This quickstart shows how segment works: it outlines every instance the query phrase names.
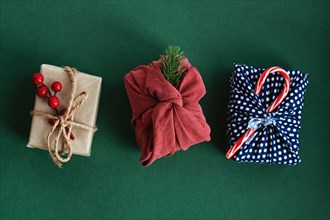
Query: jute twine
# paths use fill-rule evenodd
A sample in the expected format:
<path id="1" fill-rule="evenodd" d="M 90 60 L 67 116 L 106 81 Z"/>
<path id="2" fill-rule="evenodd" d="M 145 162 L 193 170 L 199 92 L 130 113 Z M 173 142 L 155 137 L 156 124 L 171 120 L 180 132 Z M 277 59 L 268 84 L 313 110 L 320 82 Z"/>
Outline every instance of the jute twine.
<path id="1" fill-rule="evenodd" d="M 58 167 L 62 167 L 62 163 L 68 162 L 71 158 L 72 154 L 72 148 L 70 142 L 70 137 L 71 131 L 73 127 L 77 127 L 88 130 L 94 132 L 98 129 L 93 126 L 93 127 L 79 123 L 73 121 L 74 114 L 79 108 L 86 100 L 88 96 L 87 92 L 84 91 L 75 96 L 76 88 L 76 80 L 77 70 L 73 68 L 68 67 L 64 67 L 65 72 L 68 73 L 71 81 L 72 89 L 70 96 L 70 102 L 68 107 L 64 114 L 55 116 L 53 115 L 38 111 L 32 111 L 31 115 L 44 117 L 55 121 L 50 131 L 47 136 L 47 147 L 50 155 L 54 162 Z M 59 126 L 59 130 L 54 143 L 54 149 L 51 148 L 50 140 L 54 132 Z M 59 150 L 59 142 L 61 138 L 63 141 L 62 149 Z M 67 152 L 67 156 L 63 158 L 60 154 L 63 152 Z"/>

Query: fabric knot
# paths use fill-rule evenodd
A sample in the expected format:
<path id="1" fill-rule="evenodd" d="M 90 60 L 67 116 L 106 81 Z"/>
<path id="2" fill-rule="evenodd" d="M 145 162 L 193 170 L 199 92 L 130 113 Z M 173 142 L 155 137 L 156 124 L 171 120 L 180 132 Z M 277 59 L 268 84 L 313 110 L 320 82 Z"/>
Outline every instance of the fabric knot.
<path id="1" fill-rule="evenodd" d="M 257 129 L 271 125 L 276 125 L 276 119 L 269 114 L 268 115 L 266 118 L 252 118 L 248 123 L 247 129 L 254 129 L 256 130 L 251 137 L 247 139 L 246 144 L 250 144 L 250 143 L 254 138 L 257 134 Z"/>
<path id="2" fill-rule="evenodd" d="M 183 106 L 183 102 L 181 94 L 180 96 L 179 94 L 177 98 L 173 98 L 166 100 L 166 102 L 170 102 L 171 103 L 182 107 Z"/>
<path id="3" fill-rule="evenodd" d="M 254 118 L 250 119 L 250 122 L 249 120 L 247 128 L 250 129 L 250 128 L 257 129 L 261 127 L 265 127 L 269 125 L 276 125 L 276 120 L 275 118 L 271 116 L 267 116 L 266 118 Z"/>

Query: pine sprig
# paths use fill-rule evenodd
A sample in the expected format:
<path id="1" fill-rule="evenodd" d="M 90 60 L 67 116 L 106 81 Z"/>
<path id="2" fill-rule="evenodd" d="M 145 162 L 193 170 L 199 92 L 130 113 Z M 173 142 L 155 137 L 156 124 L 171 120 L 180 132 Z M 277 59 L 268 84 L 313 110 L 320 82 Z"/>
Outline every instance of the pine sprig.
<path id="1" fill-rule="evenodd" d="M 181 51 L 180 47 L 174 46 L 168 46 L 168 47 L 163 53 L 161 56 L 160 61 L 161 62 L 160 67 L 163 74 L 166 80 L 170 82 L 174 87 L 177 87 L 182 79 L 183 74 L 187 71 L 183 68 L 183 66 L 182 61 L 184 57 L 184 55 L 183 51 Z"/>

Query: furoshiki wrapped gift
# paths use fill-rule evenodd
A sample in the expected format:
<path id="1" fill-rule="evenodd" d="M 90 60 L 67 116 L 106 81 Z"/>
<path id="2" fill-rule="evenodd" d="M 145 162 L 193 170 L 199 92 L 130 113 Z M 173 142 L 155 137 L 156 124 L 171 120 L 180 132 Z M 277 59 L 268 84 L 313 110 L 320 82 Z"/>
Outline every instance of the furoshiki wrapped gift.
<path id="1" fill-rule="evenodd" d="M 126 75 L 124 79 L 125 84 L 132 110 L 132 118 L 131 122 L 135 130 L 136 138 L 137 143 L 141 151 L 140 163 L 144 166 L 148 166 L 153 163 L 156 159 L 166 156 L 172 155 L 179 150 L 187 150 L 190 146 L 201 142 L 210 140 L 210 128 L 205 119 L 199 101 L 205 94 L 206 90 L 201 76 L 197 69 L 190 64 L 187 58 L 183 57 L 178 48 L 173 47 L 169 47 L 159 61 L 154 61 L 148 65 L 140 65 Z"/>
<path id="2" fill-rule="evenodd" d="M 308 83 L 308 75 L 298 70 L 285 70 L 279 67 L 273 67 L 265 69 L 235 63 L 234 68 L 230 81 L 230 98 L 228 106 L 228 125 L 227 134 L 229 146 L 226 156 L 228 158 L 232 158 L 238 162 L 274 163 L 295 165 L 301 161 L 298 153 L 299 149 L 299 135 L 301 115 L 303 106 L 304 96 Z"/>

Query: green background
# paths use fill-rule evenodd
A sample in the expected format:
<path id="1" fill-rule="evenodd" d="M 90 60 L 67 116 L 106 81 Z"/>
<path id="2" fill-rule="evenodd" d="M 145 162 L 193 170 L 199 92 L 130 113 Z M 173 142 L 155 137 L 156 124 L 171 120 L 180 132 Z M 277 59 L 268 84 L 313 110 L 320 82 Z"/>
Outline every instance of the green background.
<path id="1" fill-rule="evenodd" d="M 1 140 L 1 219 L 134 219 L 167 219 L 171 218 L 220 219 L 330 219 L 330 182 L 329 109 L 330 7 L 328 1 L 291 1 L 267 2 L 261 1 L 185 2 L 139 2 L 71 1 L 43 2 L 1 1 Z M 234 62 L 264 67 L 276 65 L 309 73 L 310 83 L 305 97 L 300 138 L 302 163 L 296 166 L 248 164 L 239 164 L 225 158 L 226 141 L 226 116 L 229 88 L 229 76 Z M 180 45 L 192 64 L 198 68 L 205 82 L 207 93 L 201 102 L 206 117 L 212 129 L 212 142 L 195 145 L 186 152 L 178 152 L 173 156 L 160 159 L 147 169 L 138 164 L 140 153 L 135 143 L 134 133 L 130 123 L 131 111 L 123 82 L 123 75 L 140 64 L 146 64 L 158 58 L 167 45 Z M 99 129 L 94 138 L 91 158 L 75 156 L 63 169 L 58 169 L 52 162 L 47 151 L 26 148 L 31 120 L 29 113 L 34 104 L 35 88 L 31 81 L 31 76 L 43 63 L 73 66 L 84 72 L 103 77 L 102 94 L 97 124 Z"/>

